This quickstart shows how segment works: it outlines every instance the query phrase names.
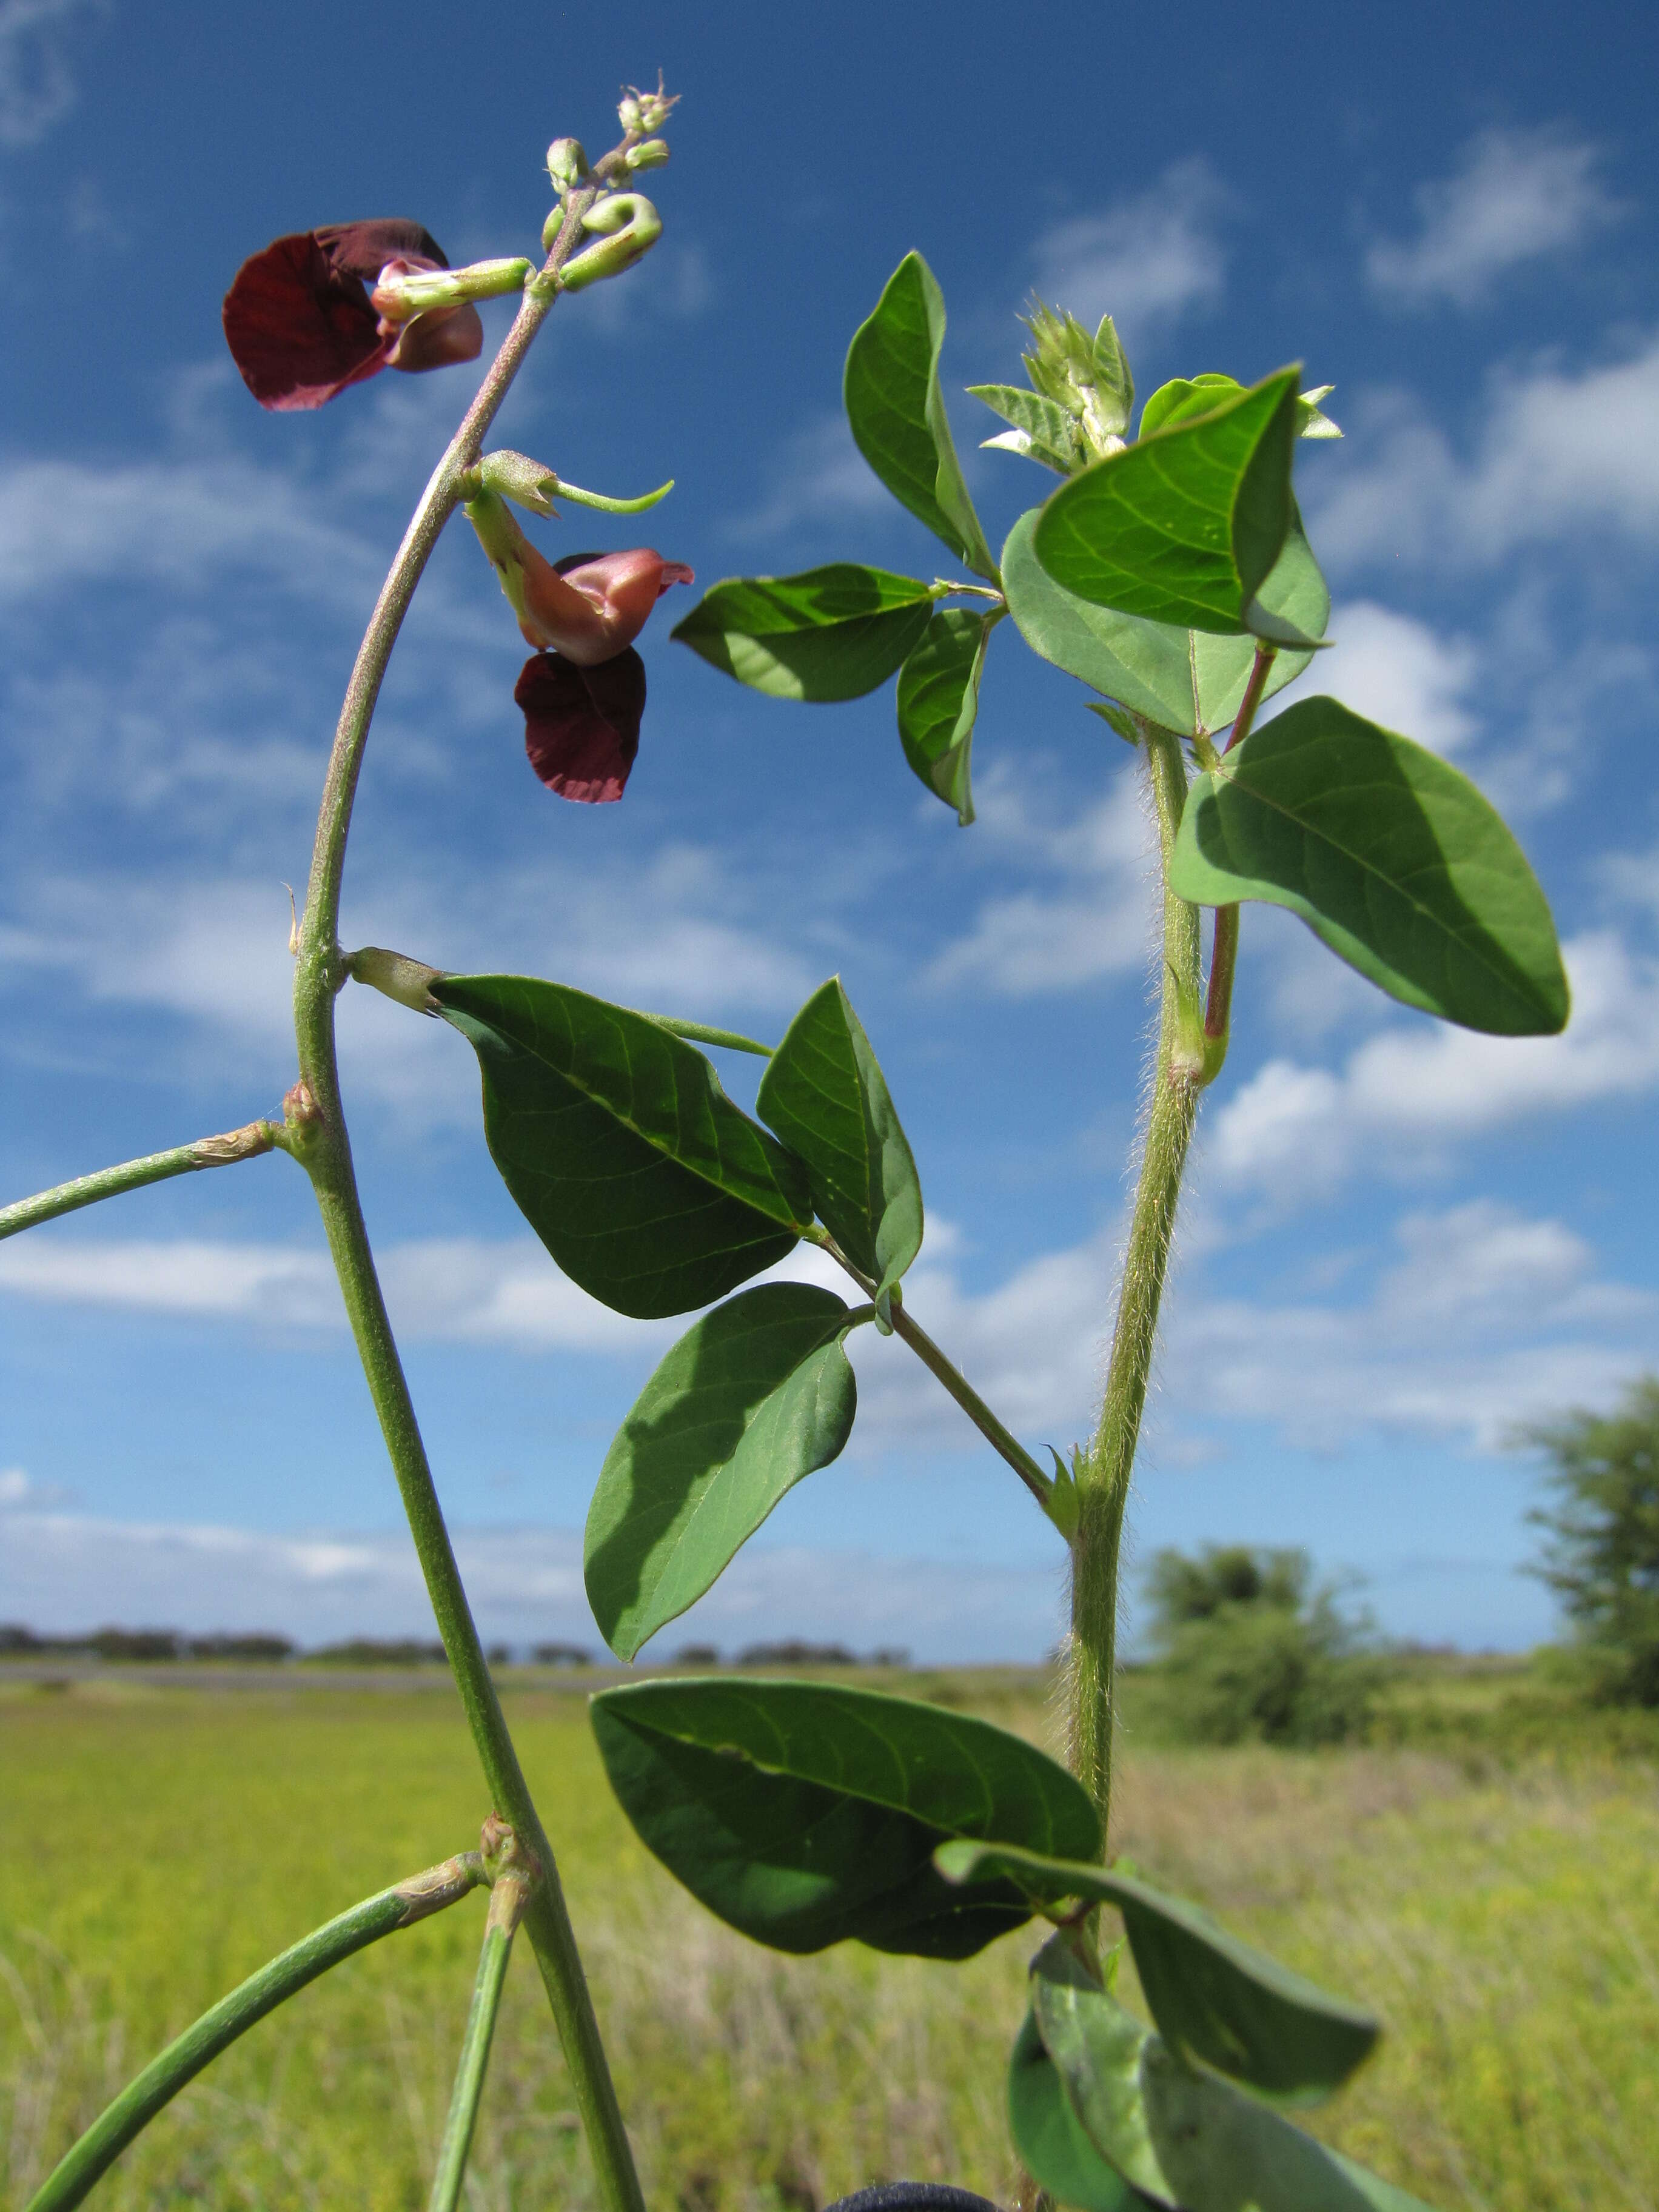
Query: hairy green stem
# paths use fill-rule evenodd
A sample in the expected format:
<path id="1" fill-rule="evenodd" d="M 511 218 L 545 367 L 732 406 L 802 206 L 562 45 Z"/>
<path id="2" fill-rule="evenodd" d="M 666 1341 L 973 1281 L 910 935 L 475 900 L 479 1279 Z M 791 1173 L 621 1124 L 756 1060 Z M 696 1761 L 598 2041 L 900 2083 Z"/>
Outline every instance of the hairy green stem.
<path id="1" fill-rule="evenodd" d="M 502 1714 L 465 1592 L 386 1309 L 360 1204 L 338 1082 L 334 1034 L 334 997 L 346 973 L 337 939 L 340 891 L 353 802 L 371 719 L 402 620 L 431 552 L 459 496 L 459 479 L 477 461 L 482 441 L 558 291 L 557 272 L 584 238 L 580 220 L 639 134 L 630 134 L 569 197 L 544 270 L 529 283 L 508 335 L 422 496 L 374 610 L 347 688 L 325 779 L 296 962 L 294 1008 L 301 1079 L 291 1112 L 292 1148 L 310 1173 L 351 1326 L 410 1528 L 431 1603 L 497 1814 L 511 1824 L 541 1870 L 525 1920 L 554 2015 L 607 2212 L 643 2212 L 642 2197 L 554 1858 Z"/>
<path id="2" fill-rule="evenodd" d="M 428 2212 L 454 2212 L 459 2203 L 514 1936 L 531 1893 L 530 1881 L 524 1874 L 511 1872 L 499 1875 L 492 1889 L 489 1916 Z"/>
<path id="3" fill-rule="evenodd" d="M 25 2212 L 65 2212 L 80 2203 L 118 2156 L 153 2118 L 222 2051 L 308 1983 L 363 1948 L 456 1902 L 485 1877 L 481 1855 L 470 1850 L 371 1898 L 331 1921 L 265 1965 L 196 2021 L 145 2067 L 82 2135 L 29 2202 Z"/>
<path id="4" fill-rule="evenodd" d="M 1203 1032 L 1207 1043 L 1206 1079 L 1210 1081 L 1219 1070 L 1230 1032 L 1231 1008 L 1239 934 L 1240 909 L 1237 902 L 1216 908 Z M 1257 645 L 1251 673 L 1224 751 L 1229 753 L 1249 735 L 1265 690 L 1266 683 L 1277 653 L 1275 647 L 1264 643 Z"/>
<path id="5" fill-rule="evenodd" d="M 1073 1766 L 1097 1804 L 1104 1837 L 1109 1820 L 1118 1567 L 1122 1524 L 1146 1394 L 1181 1186 L 1202 1078 L 1201 1041 L 1194 1037 L 1200 980 L 1199 912 L 1168 890 L 1169 864 L 1186 796 L 1187 779 L 1180 738 L 1153 723 L 1139 725 L 1158 832 L 1163 908 L 1160 1013 L 1139 1171 L 1126 1251 L 1102 1412 L 1094 1439 L 1078 1463 L 1079 1523 L 1073 1547 L 1072 1626 L 1069 1650 Z"/>
<path id="6" fill-rule="evenodd" d="M 0 1208 L 0 1239 L 96 1202 L 158 1182 L 256 1157 L 271 1150 L 280 1134 L 269 1121 L 257 1121 L 233 1132 L 202 1139 L 96 1171 Z"/>

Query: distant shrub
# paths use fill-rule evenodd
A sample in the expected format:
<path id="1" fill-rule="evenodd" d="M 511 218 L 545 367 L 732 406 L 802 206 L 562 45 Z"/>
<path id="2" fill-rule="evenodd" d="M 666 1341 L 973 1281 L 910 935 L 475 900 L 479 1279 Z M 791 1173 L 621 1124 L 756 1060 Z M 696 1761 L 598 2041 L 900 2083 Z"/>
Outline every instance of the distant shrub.
<path id="1" fill-rule="evenodd" d="M 1529 1517 L 1549 1532 L 1542 1561 L 1534 1571 L 1559 1595 L 1576 1634 L 1572 1659 L 1560 1671 L 1594 1701 L 1659 1707 L 1659 1378 L 1650 1375 L 1632 1384 L 1614 1413 L 1601 1416 L 1581 1408 L 1519 1431 L 1516 1442 L 1543 1450 L 1554 1463 L 1550 1482 L 1557 1504 Z"/>
<path id="2" fill-rule="evenodd" d="M 1364 1733 L 1386 1669 L 1367 1644 L 1365 1627 L 1341 1613 L 1331 1589 L 1312 1588 L 1310 1562 L 1303 1552 L 1211 1546 L 1194 1557 L 1170 1549 L 1156 1555 L 1146 1582 L 1154 1612 L 1152 1638 L 1165 1688 L 1164 1715 L 1170 1732 L 1191 1741 L 1226 1745 L 1253 1741 L 1304 1747 L 1346 1741 Z"/>

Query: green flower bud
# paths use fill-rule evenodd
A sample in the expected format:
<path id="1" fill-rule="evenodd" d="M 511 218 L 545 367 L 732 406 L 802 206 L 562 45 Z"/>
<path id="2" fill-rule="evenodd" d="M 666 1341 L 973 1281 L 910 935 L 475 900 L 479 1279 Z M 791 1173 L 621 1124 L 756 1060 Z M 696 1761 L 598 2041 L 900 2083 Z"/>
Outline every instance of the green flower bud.
<path id="1" fill-rule="evenodd" d="M 562 196 L 586 175 L 589 162 L 580 140 L 568 137 L 556 139 L 549 146 L 546 158 L 549 173 L 555 189 Z"/>
<path id="2" fill-rule="evenodd" d="M 659 138 L 652 138 L 628 150 L 624 157 L 626 166 L 631 173 L 662 165 L 670 159 L 670 149 L 666 142 Z"/>
<path id="3" fill-rule="evenodd" d="M 565 265 L 559 276 L 562 289 L 575 292 L 591 283 L 621 273 L 647 252 L 661 234 L 662 222 L 653 204 L 641 195 L 623 192 L 603 198 L 583 216 L 583 227 L 599 234 L 599 240 Z"/>

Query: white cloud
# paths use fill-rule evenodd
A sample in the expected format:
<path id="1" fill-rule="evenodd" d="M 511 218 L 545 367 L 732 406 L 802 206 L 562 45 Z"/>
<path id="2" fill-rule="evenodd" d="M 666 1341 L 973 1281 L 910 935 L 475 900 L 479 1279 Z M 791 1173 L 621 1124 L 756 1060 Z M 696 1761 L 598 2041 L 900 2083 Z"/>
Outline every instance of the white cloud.
<path id="1" fill-rule="evenodd" d="M 434 1631 L 412 1546 L 405 1532 L 276 1534 L 230 1527 L 116 1521 L 73 1514 L 8 1513 L 0 1562 L 0 1619 L 24 1622 L 40 1632 L 74 1632 L 104 1622 L 165 1624 L 193 1632 L 276 1630 L 310 1645 L 356 1635 L 431 1638 Z M 728 1650 L 785 1636 L 846 1642 L 856 1650 L 901 1645 L 933 1662 L 1036 1658 L 1058 1636 L 1061 1580 L 1058 1571 L 750 1545 L 707 1597 L 667 1631 L 646 1657 L 670 1656 L 684 1641 L 712 1642 Z M 456 1554 L 481 1631 L 487 1639 L 572 1641 L 605 1656 L 582 1588 L 580 1534 L 563 1528 L 460 1528 L 453 1532 Z"/>
<path id="2" fill-rule="evenodd" d="M 1496 278 L 1522 263 L 1570 249 L 1622 214 L 1597 175 L 1600 149 L 1558 127 L 1535 130 L 1492 129 L 1470 141 L 1451 177 L 1420 186 L 1415 196 L 1419 232 L 1410 242 L 1377 241 L 1366 254 L 1366 273 L 1374 290 L 1404 305 L 1421 306 L 1443 298 L 1470 307 L 1488 295 Z"/>
<path id="3" fill-rule="evenodd" d="M 1005 766 L 983 776 L 979 786 L 978 859 L 1033 869 L 1042 887 L 992 898 L 981 904 L 970 930 L 937 957 L 927 971 L 932 982 L 949 988 L 967 981 L 1012 999 L 1044 995 L 1140 969 L 1147 957 L 1152 923 L 1150 826 L 1133 774 L 1119 773 L 1104 798 L 1079 815 L 1060 820 L 1035 807 Z"/>
<path id="4" fill-rule="evenodd" d="M 1347 418 L 1348 447 L 1337 449 L 1308 488 L 1311 533 L 1322 562 L 1334 570 L 1398 558 L 1426 568 L 1488 567 L 1528 544 L 1556 544 L 1565 534 L 1595 528 L 1616 530 L 1647 544 L 1659 539 L 1659 341 L 1651 337 L 1627 359 L 1575 373 L 1548 365 L 1493 380 L 1472 453 L 1465 459 L 1414 405 L 1396 399 L 1376 404 Z"/>
<path id="5" fill-rule="evenodd" d="M 1422 622 L 1364 599 L 1334 608 L 1328 628 L 1336 647 L 1326 665 L 1333 690 L 1356 712 L 1449 757 L 1467 747 L 1479 726 L 1467 703 L 1477 674 L 1478 654 L 1468 639 L 1443 638 Z"/>
<path id="6" fill-rule="evenodd" d="M 1098 215 L 1073 216 L 1048 228 L 1034 244 L 1035 290 L 1049 304 L 1068 311 L 1090 329 L 1108 312 L 1129 346 L 1170 327 L 1194 311 L 1214 307 L 1222 295 L 1225 262 L 1214 228 L 1226 197 L 1205 157 L 1194 156 L 1176 163 L 1146 193 L 1115 202 Z"/>
<path id="7" fill-rule="evenodd" d="M 77 96 L 68 52 L 70 35 L 80 19 L 101 11 L 102 0 L 0 0 L 0 146 L 20 149 L 40 143 L 73 106 Z"/>
<path id="8" fill-rule="evenodd" d="M 1574 996 L 1573 1016 L 1561 1036 L 1503 1039 L 1429 1021 L 1388 1029 L 1356 1048 L 1339 1073 L 1273 1059 L 1223 1105 L 1207 1136 L 1206 1164 L 1227 1184 L 1285 1205 L 1312 1202 L 1359 1169 L 1419 1172 L 1437 1164 L 1451 1143 L 1537 1114 L 1565 1110 L 1601 1098 L 1643 1095 L 1659 1086 L 1659 968 L 1605 933 L 1583 935 L 1563 948 Z"/>

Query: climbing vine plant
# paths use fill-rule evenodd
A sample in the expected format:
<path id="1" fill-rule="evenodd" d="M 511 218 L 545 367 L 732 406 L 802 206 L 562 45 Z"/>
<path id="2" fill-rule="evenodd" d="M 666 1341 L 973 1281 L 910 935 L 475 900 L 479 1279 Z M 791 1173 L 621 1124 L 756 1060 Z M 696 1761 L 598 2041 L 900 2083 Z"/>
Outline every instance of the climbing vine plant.
<path id="1" fill-rule="evenodd" d="M 1340 435 L 1293 363 L 1247 386 L 1218 372 L 1166 383 L 1141 404 L 1109 316 L 1092 332 L 1039 302 L 1029 319 L 1028 385 L 968 387 L 1006 426 L 986 441 L 1057 478 L 992 552 L 955 452 L 939 377 L 946 313 L 927 263 L 908 254 L 850 343 L 843 392 L 853 437 L 881 483 L 945 548 L 955 573 L 924 579 L 850 562 L 715 584 L 673 634 L 724 674 L 782 702 L 834 703 L 896 682 L 902 755 L 926 787 L 972 823 L 972 748 L 986 653 L 1022 644 L 1078 679 L 1101 724 L 1103 774 L 1143 776 L 1157 824 L 1163 959 L 1150 1088 L 1102 1407 L 1091 1440 L 1045 1468 L 933 1339 L 904 1291 L 925 1234 L 921 1176 L 872 1044 L 838 977 L 814 991 L 775 1046 L 685 1018 L 611 1005 L 555 978 L 452 973 L 385 947 L 341 948 L 336 933 L 355 790 L 382 678 L 428 557 L 458 509 L 472 526 L 529 646 L 516 690 L 531 765 L 552 791 L 590 805 L 620 799 L 636 750 L 647 683 L 634 642 L 660 593 L 693 577 L 649 547 L 548 560 L 514 515 L 643 513 L 672 488 L 613 499 L 484 440 L 538 328 L 561 297 L 629 270 L 662 229 L 638 177 L 669 158 L 662 88 L 622 101 L 620 142 L 594 163 L 573 137 L 554 141 L 542 253 L 452 268 L 420 224 L 371 221 L 287 236 L 245 264 L 226 301 L 225 334 L 253 398 L 274 410 L 319 406 L 386 369 L 424 373 L 480 354 L 479 299 L 515 295 L 515 319 L 419 501 L 372 615 L 342 707 L 294 949 L 297 1074 L 279 1116 L 93 1174 L 0 1211 L 0 1236 L 157 1181 L 283 1151 L 308 1176 L 481 1768 L 489 1811 L 478 1846 L 341 1913 L 233 1991 L 142 2071 L 47 2178 L 31 2212 L 77 2204 L 147 2122 L 230 2041 L 343 1957 L 488 1886 L 487 1927 L 431 2205 L 458 2203 L 508 1954 L 522 1925 L 547 1990 L 608 2212 L 641 2212 L 641 2194 L 556 1867 L 483 1660 L 377 1279 L 335 1061 L 334 1005 L 351 981 L 447 1023 L 477 1057 L 484 1140 L 511 1195 L 559 1268 L 621 1315 L 696 1316 L 655 1369 L 599 1468 L 585 1534 L 587 1595 L 610 1648 L 628 1662 L 712 1586 L 783 1496 L 845 1449 L 857 1412 L 848 1337 L 866 1326 L 897 1337 L 974 1422 L 1070 1559 L 1069 1766 L 984 1722 L 903 1698 L 805 1680 L 652 1678 L 602 1692 L 591 1715 L 610 1784 L 643 1843 L 708 1909 L 760 1944 L 804 1954 L 843 1941 L 949 1961 L 1036 1923 L 1026 2014 L 1010 2026 L 1006 2100 L 1014 2148 L 1036 2191 L 1086 2212 L 1161 2204 L 1190 2212 L 1389 2212 L 1413 2200 L 1316 2142 L 1288 2114 L 1337 2092 L 1375 2046 L 1376 2021 L 1246 1944 L 1111 1852 L 1114 1656 L 1120 1542 L 1184 1167 L 1200 1103 L 1228 1053 L 1244 905 L 1283 905 L 1381 991 L 1450 1023 L 1511 1037 L 1560 1030 L 1569 999 L 1549 908 L 1516 842 L 1473 783 L 1428 750 L 1319 692 L 1261 720 L 1263 702 L 1316 665 L 1330 603 L 1292 487 L 1302 442 Z M 760 1277 L 805 1242 L 840 1267 L 848 1291 Z M 765 1060 L 753 1116 L 726 1096 L 710 1051 Z M 1115 1993 L 1127 1944 L 1150 2019 Z"/>

